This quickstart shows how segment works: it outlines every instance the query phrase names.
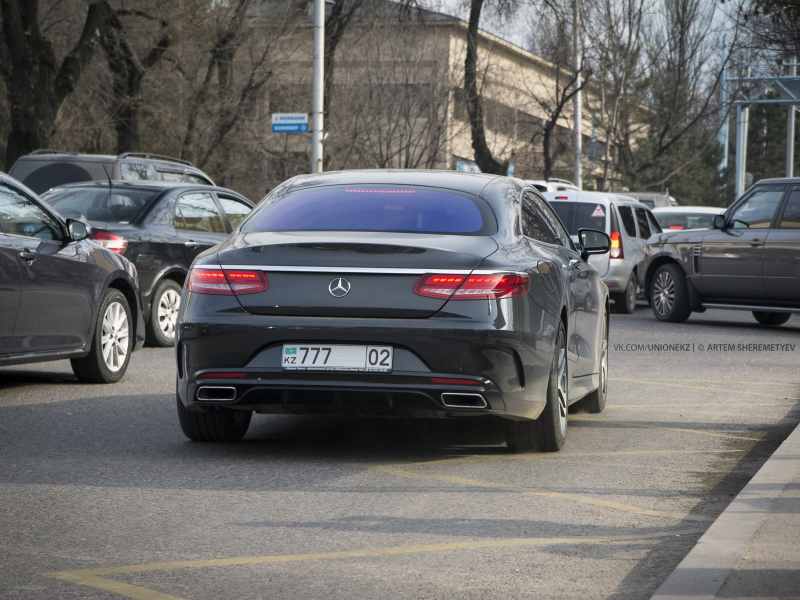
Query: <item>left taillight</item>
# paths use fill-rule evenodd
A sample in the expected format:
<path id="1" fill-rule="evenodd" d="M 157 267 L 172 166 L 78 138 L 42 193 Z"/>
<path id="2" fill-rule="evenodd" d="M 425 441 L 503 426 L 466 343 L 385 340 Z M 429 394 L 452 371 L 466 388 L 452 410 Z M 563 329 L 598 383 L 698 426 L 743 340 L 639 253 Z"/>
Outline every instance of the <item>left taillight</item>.
<path id="1" fill-rule="evenodd" d="M 123 254 L 127 248 L 128 242 L 122 237 L 103 230 L 98 230 L 93 233 L 91 240 L 101 246 L 121 255 Z"/>
<path id="2" fill-rule="evenodd" d="M 269 286 L 268 279 L 262 271 L 254 270 L 193 269 L 191 269 L 187 278 L 186 289 L 191 292 L 203 294 L 222 295 L 242 295 L 262 292 L 267 290 Z"/>
<path id="3" fill-rule="evenodd" d="M 496 274 L 465 275 L 449 274 L 425 274 L 420 277 L 414 288 L 414 293 L 421 296 L 441 299 L 456 300 L 471 300 L 508 298 L 520 296 L 527 294 L 530 288 L 530 276 L 522 274 L 496 273 Z"/>

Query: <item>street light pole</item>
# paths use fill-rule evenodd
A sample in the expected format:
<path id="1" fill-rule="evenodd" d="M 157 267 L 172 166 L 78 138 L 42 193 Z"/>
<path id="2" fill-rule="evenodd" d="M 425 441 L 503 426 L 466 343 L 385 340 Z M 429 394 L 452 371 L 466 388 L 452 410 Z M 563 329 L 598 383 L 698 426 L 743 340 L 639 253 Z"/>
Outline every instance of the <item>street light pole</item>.
<path id="1" fill-rule="evenodd" d="M 574 183 L 578 188 L 582 189 L 582 165 L 581 161 L 582 157 L 582 124 L 581 120 L 582 116 L 582 106 L 580 86 L 581 86 L 581 52 L 580 17 L 579 0 L 573 0 L 573 54 L 575 75 L 576 77 L 575 83 L 577 90 L 574 96 L 573 104 L 574 114 L 573 118 L 574 126 L 574 162 L 573 175 Z"/>
<path id="2" fill-rule="evenodd" d="M 786 178 L 793 177 L 794 149 L 795 123 L 795 113 L 796 109 L 794 105 L 788 105 L 787 130 L 786 153 Z M 789 75 L 793 77 L 797 75 L 797 57 L 790 58 Z"/>
<path id="3" fill-rule="evenodd" d="M 312 129 L 312 150 L 311 173 L 321 173 L 323 169 L 323 140 L 324 118 L 323 110 L 324 78 L 324 47 L 325 25 L 325 0 L 314 0 L 313 66 Z"/>

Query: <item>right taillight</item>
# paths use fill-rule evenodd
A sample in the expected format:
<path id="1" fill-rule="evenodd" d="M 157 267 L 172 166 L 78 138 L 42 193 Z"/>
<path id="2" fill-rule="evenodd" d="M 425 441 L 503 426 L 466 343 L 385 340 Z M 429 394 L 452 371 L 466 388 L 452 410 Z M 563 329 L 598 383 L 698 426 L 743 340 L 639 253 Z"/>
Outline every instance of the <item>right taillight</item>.
<path id="1" fill-rule="evenodd" d="M 262 271 L 256 270 L 191 269 L 187 278 L 186 290 L 194 293 L 218 295 L 241 295 L 261 292 L 267 290 L 269 286 L 268 279 Z"/>
<path id="2" fill-rule="evenodd" d="M 456 300 L 467 300 L 509 298 L 527 294 L 530 288 L 530 276 L 523 274 L 496 273 L 476 275 L 438 274 L 423 274 L 414 286 L 414 293 L 421 296 L 441 299 Z"/>
<path id="3" fill-rule="evenodd" d="M 610 258 L 624 258 L 623 252 L 622 241 L 620 233 L 615 231 L 616 232 L 611 232 L 610 237 L 611 242 L 610 253 Z"/>

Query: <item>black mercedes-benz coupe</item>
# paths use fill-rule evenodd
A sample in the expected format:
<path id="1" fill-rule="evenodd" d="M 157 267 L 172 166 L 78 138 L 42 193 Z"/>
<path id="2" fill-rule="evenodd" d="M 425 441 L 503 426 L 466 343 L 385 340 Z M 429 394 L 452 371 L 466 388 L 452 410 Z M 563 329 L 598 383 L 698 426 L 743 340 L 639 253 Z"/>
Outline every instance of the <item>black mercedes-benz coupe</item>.
<path id="1" fill-rule="evenodd" d="M 81 221 L 64 218 L 43 202 L 30 190 L 10 177 L 0 174 L 0 366 L 64 359 L 70 359 L 74 373 L 83 382 L 109 383 L 119 381 L 126 371 L 132 352 L 144 343 L 144 326 L 138 278 L 135 267 L 126 259 L 86 239 L 91 233 L 90 227 Z"/>
<path id="2" fill-rule="evenodd" d="M 604 408 L 607 376 L 608 290 L 587 260 L 590 254 L 609 252 L 610 241 L 606 233 L 581 229 L 577 246 L 539 192 L 521 180 L 488 175 L 430 171 L 355 171 L 299 176 L 285 182 L 266 197 L 222 245 L 200 254 L 191 268 L 179 312 L 177 342 L 179 422 L 186 436 L 196 441 L 237 441 L 245 435 L 253 413 L 368 415 L 436 417 L 501 416 L 507 444 L 513 451 L 559 450 L 565 443 L 569 405 L 581 401 L 589 411 L 598 412 Z"/>

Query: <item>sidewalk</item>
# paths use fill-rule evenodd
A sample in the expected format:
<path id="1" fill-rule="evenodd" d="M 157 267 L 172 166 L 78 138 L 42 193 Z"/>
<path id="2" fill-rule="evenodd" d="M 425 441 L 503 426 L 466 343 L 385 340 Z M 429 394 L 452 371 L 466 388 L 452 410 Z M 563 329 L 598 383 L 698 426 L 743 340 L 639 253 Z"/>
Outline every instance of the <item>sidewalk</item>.
<path id="1" fill-rule="evenodd" d="M 800 598 L 800 427 L 797 427 L 700 539 L 692 550 L 656 592 L 652 600 L 694 600 L 720 598 Z"/>

